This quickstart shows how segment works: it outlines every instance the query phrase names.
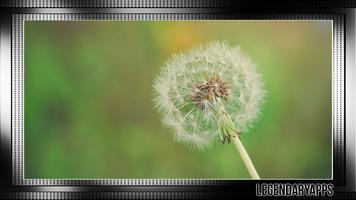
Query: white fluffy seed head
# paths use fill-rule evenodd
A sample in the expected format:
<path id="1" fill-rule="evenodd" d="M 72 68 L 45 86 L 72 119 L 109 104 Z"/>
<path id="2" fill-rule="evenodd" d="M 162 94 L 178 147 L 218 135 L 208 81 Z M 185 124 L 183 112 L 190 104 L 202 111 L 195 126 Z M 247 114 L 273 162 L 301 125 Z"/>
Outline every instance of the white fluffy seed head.
<path id="1" fill-rule="evenodd" d="M 221 42 L 213 41 L 204 46 L 196 46 L 186 51 L 172 56 L 163 67 L 160 73 L 154 82 L 154 87 L 155 95 L 154 100 L 156 108 L 162 114 L 162 123 L 172 130 L 177 141 L 191 144 L 194 148 L 202 149 L 211 144 L 214 138 L 218 136 L 219 128 L 218 122 L 222 116 L 218 114 L 213 110 L 217 107 L 212 105 L 218 101 L 235 125 L 236 130 L 240 132 L 247 132 L 258 115 L 266 93 L 261 76 L 256 70 L 255 66 L 247 55 L 243 53 L 239 47 L 231 47 L 225 42 Z"/>

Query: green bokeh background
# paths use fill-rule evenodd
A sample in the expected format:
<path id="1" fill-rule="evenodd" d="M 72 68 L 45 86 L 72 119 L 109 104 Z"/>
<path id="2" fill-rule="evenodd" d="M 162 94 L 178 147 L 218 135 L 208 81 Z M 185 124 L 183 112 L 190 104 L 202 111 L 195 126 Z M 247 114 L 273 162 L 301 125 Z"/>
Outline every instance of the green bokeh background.
<path id="1" fill-rule="evenodd" d="M 186 146 L 173 141 L 172 136 L 160 123 L 160 118 L 154 109 L 152 99 L 152 84 L 160 69 L 170 55 L 190 47 L 194 44 L 207 42 L 213 40 L 226 40 L 232 45 L 239 45 L 254 61 L 263 77 L 268 95 L 260 117 L 250 132 L 242 135 L 241 139 L 262 178 L 331 178 L 332 160 L 331 109 L 331 21 L 232 21 L 101 21 L 49 22 L 31 21 L 25 22 L 25 178 L 249 178 L 247 171 L 233 145 L 220 145 L 203 152 L 193 151 Z"/>

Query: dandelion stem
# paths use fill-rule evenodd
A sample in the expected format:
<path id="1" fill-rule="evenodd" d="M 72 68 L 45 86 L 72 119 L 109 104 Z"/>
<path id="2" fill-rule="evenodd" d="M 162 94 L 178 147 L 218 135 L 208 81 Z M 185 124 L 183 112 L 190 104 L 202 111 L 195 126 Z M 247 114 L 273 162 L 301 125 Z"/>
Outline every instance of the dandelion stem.
<path id="1" fill-rule="evenodd" d="M 256 180 L 260 179 L 260 178 L 249 156 L 241 142 L 238 135 L 236 134 L 235 134 L 231 136 L 231 138 L 234 144 L 242 159 L 252 179 L 256 179 Z"/>

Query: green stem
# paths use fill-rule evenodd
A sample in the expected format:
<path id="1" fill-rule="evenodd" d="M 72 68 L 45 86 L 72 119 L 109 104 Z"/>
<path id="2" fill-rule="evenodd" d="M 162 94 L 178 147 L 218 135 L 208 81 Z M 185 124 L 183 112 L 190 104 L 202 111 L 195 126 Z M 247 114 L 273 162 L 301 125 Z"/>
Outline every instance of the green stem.
<path id="1" fill-rule="evenodd" d="M 249 156 L 241 142 L 238 135 L 236 134 L 234 134 L 231 138 L 244 163 L 252 179 L 256 179 L 256 180 L 260 179 L 260 178 Z"/>
<path id="2" fill-rule="evenodd" d="M 239 132 L 236 128 L 235 123 L 233 122 L 223 106 L 218 107 L 220 102 L 216 102 L 219 103 L 214 106 L 213 106 L 216 113 L 219 118 L 220 119 L 216 122 L 219 124 L 220 130 L 220 139 L 221 137 L 223 143 L 227 142 L 230 143 L 232 139 L 235 146 L 241 157 L 243 162 L 249 173 L 252 179 L 260 179 L 260 178 L 248 154 L 241 142 L 239 138 Z M 216 106 L 221 109 L 216 109 L 216 108 L 215 106 Z"/>

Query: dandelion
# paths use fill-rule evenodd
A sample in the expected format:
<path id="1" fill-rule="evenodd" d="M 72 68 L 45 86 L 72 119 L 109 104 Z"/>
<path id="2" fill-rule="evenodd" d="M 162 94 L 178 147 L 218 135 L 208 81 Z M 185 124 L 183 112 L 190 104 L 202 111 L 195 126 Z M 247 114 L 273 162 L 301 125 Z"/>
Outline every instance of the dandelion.
<path id="1" fill-rule="evenodd" d="M 255 66 L 247 55 L 243 53 L 239 47 L 231 47 L 225 42 L 219 42 L 215 41 L 209 43 L 205 46 L 200 45 L 181 53 L 173 55 L 163 67 L 154 84 L 155 96 L 154 100 L 156 108 L 162 114 L 162 123 L 167 127 L 171 129 L 177 141 L 190 144 L 194 147 L 200 149 L 207 148 L 217 137 L 222 144 L 233 142 L 252 178 L 260 179 L 249 157 L 240 140 L 240 134 L 245 133 L 251 128 L 258 115 L 266 93 L 263 87 L 262 77 L 256 70 Z"/>

